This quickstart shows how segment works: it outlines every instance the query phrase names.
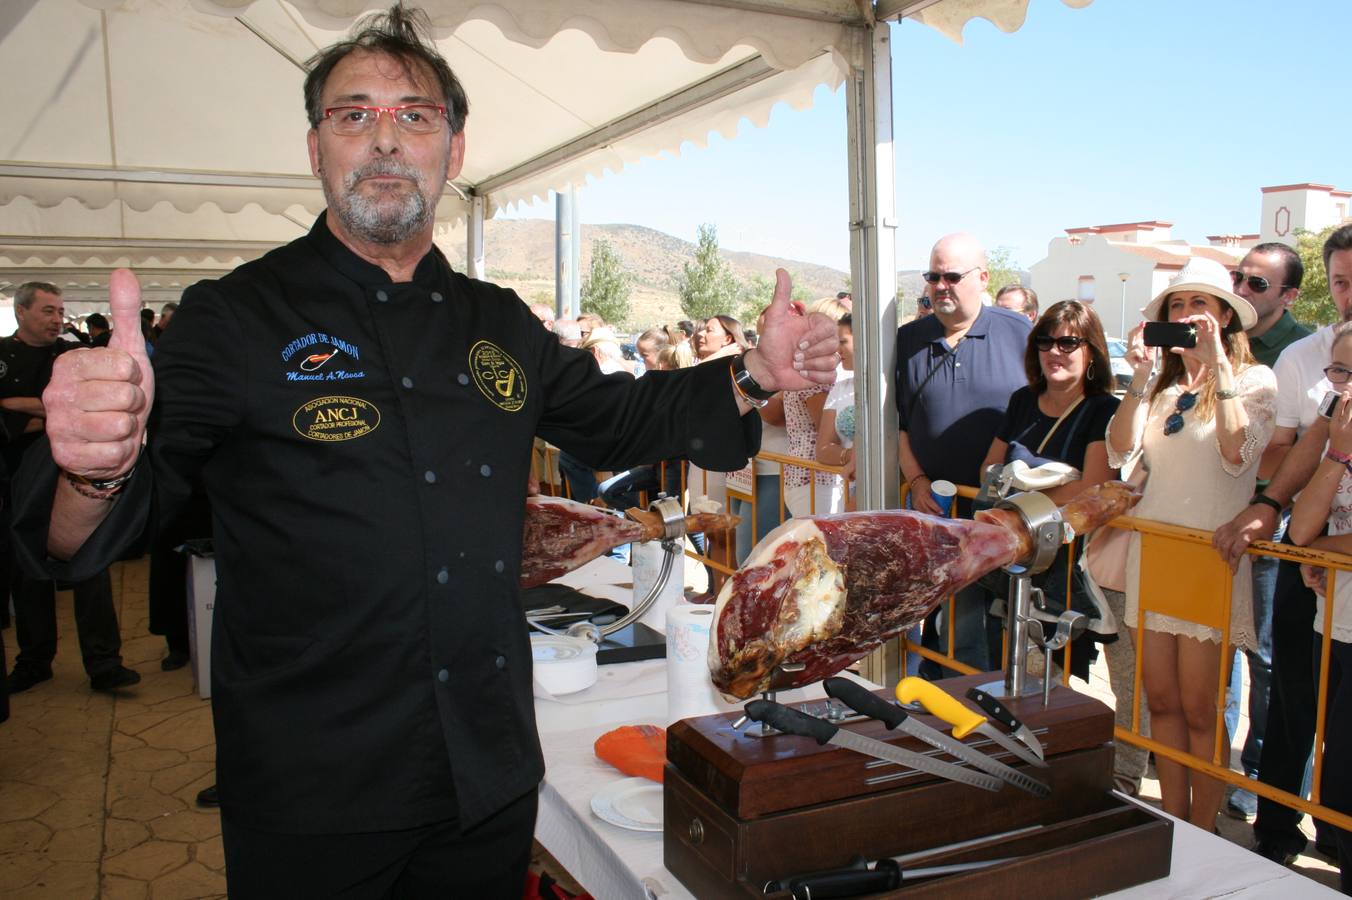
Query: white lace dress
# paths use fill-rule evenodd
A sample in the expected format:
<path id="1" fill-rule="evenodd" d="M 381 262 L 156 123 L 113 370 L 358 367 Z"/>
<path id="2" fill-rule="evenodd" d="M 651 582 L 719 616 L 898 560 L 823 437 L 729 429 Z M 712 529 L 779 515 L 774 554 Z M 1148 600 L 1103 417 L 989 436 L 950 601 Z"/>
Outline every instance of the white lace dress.
<path id="1" fill-rule="evenodd" d="M 1161 392 L 1152 402 L 1142 438 L 1129 454 L 1116 454 L 1108 442 L 1109 465 L 1120 469 L 1139 454 L 1148 474 L 1141 501 L 1130 514 L 1136 517 L 1198 529 L 1213 530 L 1243 511 L 1255 490 L 1257 464 L 1275 428 L 1276 378 L 1268 366 L 1253 365 L 1239 373 L 1235 384 L 1248 418 L 1240 465 L 1229 464 L 1220 454 L 1214 413 L 1210 421 L 1200 421 L 1195 408 L 1184 413 L 1185 427 L 1171 437 L 1164 434 L 1165 422 L 1174 411 L 1182 388 L 1177 384 Z M 1245 556 L 1233 578 L 1230 639 L 1234 645 L 1251 648 L 1256 646 L 1252 616 L 1250 558 Z M 1219 643 L 1221 635 L 1218 629 L 1147 611 L 1144 623 L 1147 629 Z M 1126 622 L 1133 627 L 1138 618 L 1140 537 L 1133 532 L 1127 558 Z"/>

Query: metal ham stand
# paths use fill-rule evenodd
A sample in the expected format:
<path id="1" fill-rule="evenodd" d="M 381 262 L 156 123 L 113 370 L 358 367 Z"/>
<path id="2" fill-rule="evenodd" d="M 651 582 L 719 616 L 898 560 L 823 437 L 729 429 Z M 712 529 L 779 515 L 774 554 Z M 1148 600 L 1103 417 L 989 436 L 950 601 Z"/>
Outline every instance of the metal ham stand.
<path id="1" fill-rule="evenodd" d="M 1056 618 L 1046 611 L 1041 589 L 1032 586 L 1031 577 L 1047 570 L 1055 559 L 1061 545 L 1075 539 L 1068 523 L 1064 522 L 1055 504 L 1042 493 L 1024 492 L 999 499 L 994 508 L 1015 511 L 1033 536 L 1034 549 L 1030 557 L 1003 568 L 1011 576 L 1006 609 L 1007 647 L 1007 667 L 1003 681 L 983 685 L 982 689 L 993 696 L 1018 697 L 1042 694 L 1044 708 L 1048 705 L 1052 686 L 1052 654 L 1083 633 L 1088 622 L 1084 614 L 1068 609 Z M 1029 679 L 1027 669 L 1027 653 L 1030 640 L 1043 649 L 1045 666 L 1042 679 Z M 1055 623 L 1055 632 L 1048 636 L 1046 624 Z"/>

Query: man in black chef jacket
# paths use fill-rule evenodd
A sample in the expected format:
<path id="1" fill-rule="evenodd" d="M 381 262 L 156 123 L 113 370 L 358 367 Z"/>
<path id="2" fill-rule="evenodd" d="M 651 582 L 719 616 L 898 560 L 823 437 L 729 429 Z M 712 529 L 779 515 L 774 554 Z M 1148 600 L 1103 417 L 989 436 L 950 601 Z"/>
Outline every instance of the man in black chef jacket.
<path id="1" fill-rule="evenodd" d="M 69 577 L 103 564 L 180 507 L 199 475 L 212 502 L 218 573 L 211 673 L 223 834 L 230 896 L 520 896 L 543 764 L 533 717 L 530 650 L 517 589 L 530 447 L 535 434 L 605 469 L 683 455 L 708 470 L 736 470 L 758 446 L 758 425 L 748 400 L 831 380 L 837 359 L 833 325 L 792 308 L 783 272 L 759 349 L 743 356 L 679 372 L 602 376 L 589 355 L 562 346 L 513 293 L 454 273 L 432 243 L 435 203 L 463 163 L 468 105 L 459 83 L 407 12 L 397 7 L 314 59 L 306 85 L 309 154 L 329 204 L 308 235 L 219 280 L 191 287 L 149 366 L 135 321 L 140 294 L 130 272 L 115 272 L 110 290 L 115 335 L 110 349 L 67 353 L 48 390 L 50 455 L 31 454 L 25 472 L 30 489 L 15 526 L 30 565 Z"/>

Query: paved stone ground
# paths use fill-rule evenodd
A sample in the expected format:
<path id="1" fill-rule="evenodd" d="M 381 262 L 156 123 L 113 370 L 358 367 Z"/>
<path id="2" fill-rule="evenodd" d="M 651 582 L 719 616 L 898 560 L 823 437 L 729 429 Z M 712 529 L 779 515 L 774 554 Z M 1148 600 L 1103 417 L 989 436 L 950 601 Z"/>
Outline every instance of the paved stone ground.
<path id="1" fill-rule="evenodd" d="M 111 696 L 92 692 L 81 666 L 68 593 L 58 594 L 58 621 L 62 636 L 52 680 L 11 699 L 11 720 L 0 727 L 0 896 L 9 900 L 85 900 L 183 900 L 226 896 L 218 813 L 196 808 L 195 793 L 214 782 L 214 740 L 209 703 L 196 697 L 189 668 L 164 674 L 158 665 L 165 652 L 163 639 L 146 634 L 147 566 L 143 561 L 114 566 L 112 575 L 124 637 L 124 663 L 142 673 L 142 683 Z M 1309 855 L 1298 858 L 1292 869 L 1336 889 L 1337 870 L 1319 856 Z M 1217 822 L 1223 836 L 1246 847 L 1253 841 L 1250 826 L 1221 815 Z M 1092 670 L 1088 692 L 1113 704 L 1102 660 Z M 703 568 L 687 559 L 686 585 L 694 593 L 707 586 Z M 1158 803 L 1158 783 L 1148 779 L 1141 790 L 1144 798 Z M 15 642 L 11 628 L 4 636 L 11 665 Z M 536 863 L 562 876 L 543 855 Z"/>
<path id="2" fill-rule="evenodd" d="M 142 683 L 109 696 L 91 691 L 81 664 L 68 593 L 58 594 L 58 621 L 62 636 L 52 679 L 11 699 L 11 719 L 0 728 L 0 896 L 8 898 L 107 898 L 111 900 L 173 900 L 226 896 L 218 813 L 196 808 L 195 793 L 214 781 L 214 742 L 209 703 L 196 697 L 189 668 L 164 674 L 158 666 L 165 650 L 164 639 L 146 634 L 147 567 L 143 562 L 115 565 L 112 574 L 124 643 L 124 663 L 142 674 Z M 4 635 L 12 664 L 14 638 L 12 629 Z"/>

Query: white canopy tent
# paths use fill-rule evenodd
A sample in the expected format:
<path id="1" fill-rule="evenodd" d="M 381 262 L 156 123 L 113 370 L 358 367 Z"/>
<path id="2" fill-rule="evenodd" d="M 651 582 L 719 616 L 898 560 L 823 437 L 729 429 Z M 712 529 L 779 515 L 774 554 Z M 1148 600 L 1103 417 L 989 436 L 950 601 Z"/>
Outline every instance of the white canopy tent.
<path id="1" fill-rule="evenodd" d="M 318 49 L 341 38 L 357 18 L 386 4 L 370 0 L 9 0 L 0 7 L 0 57 L 6 61 L 9 128 L 0 138 L 0 291 L 35 277 L 61 284 L 71 305 L 103 298 L 109 270 L 122 265 L 137 269 L 151 302 L 174 299 L 188 283 L 222 273 L 305 231 L 324 204 L 303 146 L 302 63 Z M 677 153 L 685 140 L 700 145 L 714 132 L 732 137 L 743 117 L 762 126 L 777 102 L 806 107 L 818 85 L 847 86 L 850 217 L 862 410 L 860 483 L 865 505 L 877 507 L 896 500 L 895 424 L 887 396 L 894 329 L 894 210 L 889 29 L 878 24 L 908 16 L 958 39 L 966 22 L 980 15 L 1008 32 L 1023 24 L 1027 0 L 420 0 L 432 19 L 440 47 L 463 81 L 471 100 L 466 166 L 437 213 L 443 234 L 466 216 L 471 272 L 483 272 L 483 216 L 662 152 Z M 1078 8 L 1092 0 L 1060 0 Z"/>

